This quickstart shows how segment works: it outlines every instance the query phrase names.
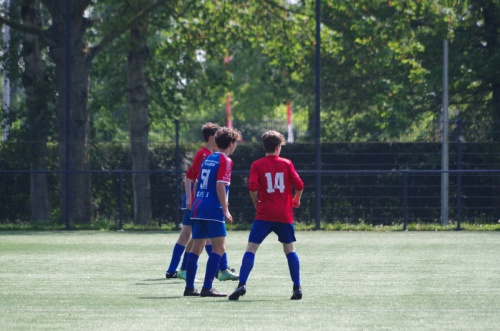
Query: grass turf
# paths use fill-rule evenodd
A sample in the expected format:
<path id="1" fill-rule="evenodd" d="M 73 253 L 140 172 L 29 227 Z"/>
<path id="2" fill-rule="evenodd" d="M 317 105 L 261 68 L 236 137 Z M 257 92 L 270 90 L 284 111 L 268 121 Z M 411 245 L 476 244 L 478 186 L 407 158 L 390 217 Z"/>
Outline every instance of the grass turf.
<path id="1" fill-rule="evenodd" d="M 271 234 L 259 249 L 247 286 L 247 294 L 238 301 L 230 301 L 225 298 L 203 298 L 183 297 L 184 281 L 177 279 L 165 280 L 164 275 L 178 233 L 171 232 L 118 232 L 79 231 L 75 232 L 0 232 L 0 324 L 3 330 L 311 330 L 500 330 L 500 232 L 297 232 L 297 250 L 301 263 L 301 274 L 304 297 L 302 301 L 291 301 L 292 286 L 285 257 L 275 235 Z M 230 231 L 227 246 L 230 266 L 239 269 L 248 231 Z M 220 282 L 216 280 L 213 287 L 229 293 L 236 288 L 237 282 Z M 200 257 L 197 279 L 203 278 L 207 255 Z"/>

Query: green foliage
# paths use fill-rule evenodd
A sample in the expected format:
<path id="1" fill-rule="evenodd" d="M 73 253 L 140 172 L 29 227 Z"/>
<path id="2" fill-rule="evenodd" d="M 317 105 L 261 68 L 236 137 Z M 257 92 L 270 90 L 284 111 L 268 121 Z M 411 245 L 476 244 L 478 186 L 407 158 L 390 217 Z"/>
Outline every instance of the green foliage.
<path id="1" fill-rule="evenodd" d="M 439 136 L 439 121 L 442 99 L 443 39 L 450 40 L 450 114 L 459 112 L 478 139 L 494 140 L 500 120 L 498 80 L 498 35 L 495 31 L 500 15 L 498 1 L 405 1 L 393 0 L 385 2 L 323 0 L 321 10 L 321 120 L 323 141 L 436 141 Z M 223 123 L 225 119 L 225 99 L 228 94 L 232 96 L 233 119 L 242 123 L 249 120 L 284 120 L 282 108 L 285 101 L 292 101 L 295 118 L 307 121 L 306 130 L 313 131 L 315 105 L 315 1 L 290 2 L 285 0 L 251 1 L 216 0 L 208 1 L 166 2 L 164 6 L 147 17 L 149 62 L 147 67 L 150 104 L 150 140 L 157 142 L 173 142 L 174 121 L 195 118 Z M 90 93 L 91 137 L 93 141 L 127 141 L 129 128 L 125 92 L 125 65 L 128 46 L 126 33 L 112 42 L 93 59 Z M 105 37 L 116 32 L 149 2 L 141 0 L 129 1 L 108 0 L 89 3 L 88 19 L 95 24 L 85 37 L 89 45 L 95 45 Z M 12 47 L 2 55 L 14 86 L 20 86 L 20 32 L 12 31 Z M 11 111 L 14 138 L 19 129 L 30 131 L 24 120 L 27 112 L 14 106 Z M 46 86 L 51 89 L 42 93 L 56 95 L 50 78 Z M 55 118 L 50 126 L 52 140 L 56 139 Z M 10 16 L 14 19 L 19 15 L 14 6 Z M 303 136 L 303 140 L 313 139 L 310 133 Z M 43 6 L 44 17 L 50 17 Z"/>

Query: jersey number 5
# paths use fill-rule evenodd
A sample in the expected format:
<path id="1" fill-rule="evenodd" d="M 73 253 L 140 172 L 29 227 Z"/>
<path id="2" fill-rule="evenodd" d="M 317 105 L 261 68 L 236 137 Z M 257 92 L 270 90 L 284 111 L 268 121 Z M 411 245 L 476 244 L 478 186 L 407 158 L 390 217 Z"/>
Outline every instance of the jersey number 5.
<path id="1" fill-rule="evenodd" d="M 275 174 L 274 180 L 273 182 L 272 174 L 268 172 L 265 174 L 267 182 L 267 192 L 270 193 L 274 193 L 276 189 L 277 190 L 281 193 L 285 192 L 284 174 L 283 172 L 279 172 Z"/>
<path id="2" fill-rule="evenodd" d="M 200 186 L 201 189 L 207 189 L 208 187 L 208 181 L 210 173 L 210 170 L 204 169 L 202 169 L 201 172 L 200 177 L 201 181 Z"/>

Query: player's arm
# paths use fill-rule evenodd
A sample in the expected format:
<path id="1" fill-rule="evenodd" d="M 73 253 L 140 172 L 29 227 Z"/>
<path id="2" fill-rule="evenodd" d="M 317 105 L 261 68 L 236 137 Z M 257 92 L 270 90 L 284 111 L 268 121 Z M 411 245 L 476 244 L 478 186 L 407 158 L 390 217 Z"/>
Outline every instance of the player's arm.
<path id="1" fill-rule="evenodd" d="M 232 217 L 229 211 L 226 193 L 226 187 L 227 183 L 223 182 L 217 182 L 216 187 L 217 194 L 220 204 L 221 204 L 223 213 L 228 223 L 232 223 L 233 221 Z"/>
<path id="2" fill-rule="evenodd" d="M 300 206 L 300 201 L 303 191 L 304 187 L 304 183 L 296 171 L 293 164 L 291 162 L 290 165 L 290 172 L 292 176 L 292 184 L 295 188 L 295 194 L 292 200 L 292 207 L 297 208 Z"/>
<path id="3" fill-rule="evenodd" d="M 186 209 L 191 210 L 192 208 L 192 195 L 193 197 L 192 188 L 191 190 L 193 182 L 190 178 L 186 177 L 184 178 L 184 182 L 186 197 Z"/>
<path id="4" fill-rule="evenodd" d="M 295 190 L 295 194 L 292 200 L 292 207 L 297 208 L 300 206 L 300 201 L 303 191 L 304 190 Z"/>
<path id="5" fill-rule="evenodd" d="M 258 198 L 258 192 L 256 191 L 249 191 L 252 201 L 254 205 L 255 209 L 257 209 L 260 202 L 260 200 Z"/>

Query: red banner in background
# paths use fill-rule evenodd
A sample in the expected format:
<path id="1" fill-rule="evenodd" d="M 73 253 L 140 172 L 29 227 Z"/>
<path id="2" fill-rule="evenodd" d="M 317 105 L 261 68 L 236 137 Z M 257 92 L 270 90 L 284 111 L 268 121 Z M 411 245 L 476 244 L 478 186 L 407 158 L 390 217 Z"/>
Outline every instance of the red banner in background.
<path id="1" fill-rule="evenodd" d="M 292 118 L 292 112 L 291 103 L 289 102 L 288 101 L 286 105 L 287 107 L 287 117 L 288 133 L 287 142 L 289 143 L 293 143 L 294 141 L 293 131 Z"/>
<path id="2" fill-rule="evenodd" d="M 231 96 L 228 94 L 226 98 L 226 127 L 230 128 L 234 127 L 232 126 L 231 113 Z"/>

